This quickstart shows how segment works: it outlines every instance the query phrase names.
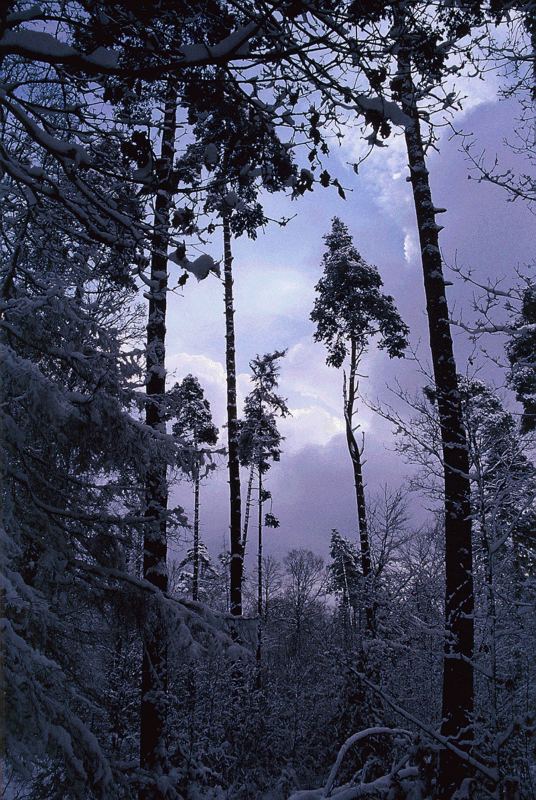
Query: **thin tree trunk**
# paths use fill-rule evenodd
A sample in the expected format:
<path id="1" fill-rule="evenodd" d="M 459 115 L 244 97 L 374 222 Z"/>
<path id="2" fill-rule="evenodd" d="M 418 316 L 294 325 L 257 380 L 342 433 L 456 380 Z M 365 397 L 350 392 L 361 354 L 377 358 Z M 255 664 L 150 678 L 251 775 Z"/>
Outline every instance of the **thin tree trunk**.
<path id="1" fill-rule="evenodd" d="M 534 8 L 532 4 L 527 3 L 525 14 L 524 25 L 527 32 L 530 37 L 532 48 L 532 79 L 531 96 L 533 101 L 536 102 L 536 17 L 534 13 Z"/>
<path id="2" fill-rule="evenodd" d="M 200 482 L 198 465 L 196 467 L 194 487 L 194 514 L 193 537 L 193 565 L 192 588 L 192 599 L 197 602 L 199 595 L 199 518 L 200 496 Z"/>
<path id="3" fill-rule="evenodd" d="M 342 598 L 343 631 L 346 648 L 347 648 L 351 642 L 351 617 L 350 594 L 350 590 L 348 582 L 345 564 L 343 558 L 342 565 L 344 582 Z"/>
<path id="4" fill-rule="evenodd" d="M 11 257 L 8 262 L 7 271 L 1 288 L 0 295 L 3 300 L 7 300 L 11 298 L 13 294 L 14 282 L 20 257 L 23 250 L 26 239 L 28 227 L 33 215 L 32 208 L 27 210 L 17 235 L 17 239 Z"/>
<path id="5" fill-rule="evenodd" d="M 172 168 L 175 150 L 177 92 L 174 80 L 170 79 L 167 87 L 161 149 L 161 164 L 155 206 L 155 225 L 152 245 L 151 276 L 147 330 L 147 389 L 146 424 L 159 432 L 165 432 L 165 412 L 162 401 L 165 394 L 165 353 L 167 282 L 167 249 L 169 229 L 168 215 L 170 206 L 169 173 Z M 144 627 L 143 642 L 140 730 L 140 767 L 156 778 L 167 771 L 167 761 L 164 742 L 167 686 L 167 639 L 165 625 L 157 597 Z M 143 577 L 161 591 L 166 591 L 168 586 L 167 565 L 167 524 L 166 517 L 168 500 L 167 469 L 165 464 L 155 462 L 149 466 L 146 478 L 145 497 L 147 523 L 144 530 Z M 155 782 L 139 791 L 140 800 L 159 800 L 165 796 L 157 787 Z"/>
<path id="6" fill-rule="evenodd" d="M 262 615 L 263 607 L 262 579 L 263 565 L 262 559 L 263 557 L 263 499 L 262 495 L 263 491 L 262 476 L 262 472 L 259 463 L 258 472 L 258 557 L 258 573 L 257 610 L 259 617 Z"/>
<path id="7" fill-rule="evenodd" d="M 241 533 L 241 509 L 240 470 L 238 446 L 238 431 L 236 385 L 236 368 L 233 289 L 231 234 L 228 213 L 223 215 L 225 315 L 226 325 L 226 368 L 227 392 L 228 461 L 230 502 L 230 540 L 231 550 L 230 573 L 230 610 L 232 615 L 241 616 L 242 610 L 243 551 Z"/>
<path id="8" fill-rule="evenodd" d="M 480 455 L 477 439 L 470 426 L 466 424 L 466 432 L 469 447 L 472 452 L 472 460 L 473 470 L 475 474 L 476 492 L 474 492 L 473 507 L 474 511 L 478 516 L 482 549 L 485 558 L 484 569 L 484 585 L 486 604 L 486 619 L 489 626 L 489 637 L 490 675 L 489 680 L 491 728 L 498 744 L 498 682 L 497 659 L 497 622 L 494 569 L 494 554 L 491 539 L 489 534 L 488 519 L 485 500 L 486 495 L 485 472 Z M 499 750 L 497 746 L 495 754 L 497 769 L 499 762 Z"/>
<path id="9" fill-rule="evenodd" d="M 361 451 L 355 437 L 353 422 L 356 398 L 358 356 L 356 342 L 352 339 L 351 343 L 350 364 L 348 383 L 344 389 L 344 409 L 347 445 L 353 467 L 360 543 L 361 568 L 365 582 L 365 612 L 366 628 L 369 635 L 374 631 L 374 614 L 371 593 L 372 570 L 365 497 L 364 482 L 362 468 Z"/>
<path id="10" fill-rule="evenodd" d="M 242 547 L 244 558 L 245 555 L 249 525 L 253 484 L 254 472 L 254 464 L 251 464 L 248 481 L 246 498 L 244 520 L 242 540 Z"/>
<path id="11" fill-rule="evenodd" d="M 262 474 L 260 462 L 258 468 L 258 553 L 257 557 L 258 567 L 257 600 L 258 627 L 257 632 L 256 662 L 257 670 L 256 680 L 257 689 L 261 689 L 262 681 L 261 665 L 262 663 L 262 626 L 263 604 L 263 522 L 263 497 Z"/>
<path id="12" fill-rule="evenodd" d="M 469 467 L 468 450 L 460 399 L 438 235 L 440 228 L 436 223 L 436 210 L 433 204 L 420 127 L 419 113 L 416 106 L 409 58 L 402 54 L 399 58 L 399 75 L 402 81 L 402 108 L 411 121 L 404 129 L 421 250 L 429 329 L 429 336 L 437 398 L 437 404 L 441 433 L 444 476 L 445 528 L 445 618 L 446 630 L 444 656 L 442 706 L 442 733 L 456 741 L 459 746 L 469 748 L 473 736 L 472 721 L 474 702 L 473 668 L 474 630 L 474 602 Z M 448 750 L 443 750 L 440 759 L 440 784 L 438 797 L 449 798 L 466 775 L 465 765 Z"/>

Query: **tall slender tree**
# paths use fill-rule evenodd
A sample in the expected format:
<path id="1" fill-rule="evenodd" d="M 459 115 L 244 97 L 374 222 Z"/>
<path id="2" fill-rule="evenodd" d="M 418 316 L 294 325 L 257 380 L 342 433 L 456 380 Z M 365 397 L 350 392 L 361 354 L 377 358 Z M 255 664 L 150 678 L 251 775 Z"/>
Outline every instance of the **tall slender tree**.
<path id="1" fill-rule="evenodd" d="M 341 608 L 346 633 L 352 625 L 351 613 L 357 611 L 359 588 L 359 584 L 362 579 L 361 560 L 356 547 L 353 543 L 341 535 L 337 530 L 333 528 L 331 537 L 330 548 L 331 562 L 328 567 L 330 581 L 329 585 L 330 591 L 341 596 Z"/>
<path id="2" fill-rule="evenodd" d="M 458 376 L 464 426 L 469 449 L 474 560 L 473 574 L 475 598 L 475 639 L 478 643 L 474 653 L 475 683 L 475 732 L 478 744 L 473 754 L 492 765 L 500 779 L 508 785 L 508 773 L 527 771 L 523 743 L 526 732 L 523 724 L 511 726 L 512 713 L 524 718 L 521 710 L 527 699 L 524 688 L 522 698 L 515 690 L 512 675 L 520 675 L 527 669 L 525 643 L 530 636 L 525 615 L 521 611 L 534 567 L 533 537 L 527 532 L 534 529 L 536 483 L 534 479 L 534 466 L 527 456 L 530 449 L 530 436 L 521 434 L 518 423 L 493 390 L 480 380 Z M 407 422 L 397 418 L 405 440 L 402 450 L 420 468 L 419 485 L 436 498 L 442 495 L 442 462 L 441 435 L 435 387 L 426 387 L 426 401 L 415 400 L 413 406 L 419 414 Z"/>
<path id="3" fill-rule="evenodd" d="M 489 756 L 503 781 L 515 770 L 514 761 L 527 773 L 529 769 L 524 755 L 526 730 L 524 723 L 512 727 L 512 716 L 521 712 L 525 700 L 511 686 L 507 689 L 509 674 L 522 674 L 525 655 L 525 639 L 530 637 L 521 609 L 524 587 L 534 565 L 534 548 L 529 531 L 534 529 L 536 518 L 536 470 L 524 451 L 528 444 L 521 435 L 513 415 L 505 409 L 498 396 L 481 381 L 460 378 L 464 422 L 469 444 L 475 548 L 475 583 L 481 594 L 478 638 L 483 641 L 475 655 L 475 664 L 478 668 L 477 683 L 486 683 L 489 713 L 487 724 Z"/>
<path id="4" fill-rule="evenodd" d="M 259 191 L 275 192 L 293 186 L 295 171 L 289 150 L 279 139 L 274 126 L 260 103 L 246 102 L 238 81 L 223 69 L 209 69 L 189 83 L 186 100 L 190 120 L 193 124 L 196 141 L 188 151 L 185 161 L 203 162 L 208 173 L 204 203 L 205 213 L 214 215 L 223 232 L 224 292 L 227 392 L 227 430 L 230 518 L 230 580 L 231 614 L 242 614 L 242 590 L 244 554 L 242 544 L 242 518 L 236 384 L 236 348 L 234 314 L 232 238 L 245 235 L 256 238 L 258 228 L 268 222 L 258 198 Z"/>
<path id="5" fill-rule="evenodd" d="M 231 547 L 230 570 L 230 589 L 231 611 L 234 615 L 240 615 L 242 611 L 242 586 L 244 567 L 244 552 L 241 542 L 241 527 L 242 523 L 240 469 L 238 442 L 238 422 L 236 376 L 236 350 L 234 316 L 233 280 L 233 268 L 232 242 L 229 211 L 225 209 L 222 216 L 224 255 L 224 276 L 225 332 L 226 350 L 225 355 L 226 371 L 227 440 L 230 504 L 230 537 Z"/>
<path id="6" fill-rule="evenodd" d="M 240 426 L 240 448 L 242 464 L 250 466 L 250 477 L 248 483 L 248 496 L 253 484 L 253 475 L 257 473 L 257 599 L 258 631 L 256 655 L 258 668 L 257 673 L 257 687 L 261 685 L 263 590 L 263 528 L 265 524 L 271 527 L 278 527 L 278 520 L 271 514 L 263 515 L 264 502 L 270 498 L 270 493 L 264 488 L 263 477 L 270 467 L 270 462 L 280 460 L 282 437 L 277 428 L 276 416 L 285 417 L 290 413 L 283 397 L 278 394 L 279 362 L 284 356 L 286 351 L 276 351 L 258 356 L 250 362 L 251 376 L 253 387 L 244 403 L 244 418 Z M 247 541 L 247 527 L 245 527 L 242 543 L 244 553 Z M 251 503 L 251 496 L 247 497 L 247 505 Z"/>
<path id="7" fill-rule="evenodd" d="M 168 248 L 172 196 L 170 183 L 175 154 L 176 121 L 178 96 L 175 78 L 169 78 L 166 88 L 155 209 L 154 231 L 151 246 L 150 283 L 146 344 L 147 392 L 146 425 L 160 433 L 166 433 L 166 317 L 168 278 Z M 140 767 L 151 775 L 150 783 L 140 789 L 140 800 L 152 800 L 161 796 L 155 788 L 159 776 L 165 774 L 168 768 L 164 739 L 165 735 L 166 699 L 168 675 L 167 658 L 167 629 L 157 597 L 144 628 L 140 730 Z M 167 522 L 168 500 L 167 466 L 166 462 L 156 461 L 149 465 L 146 480 L 145 515 L 147 522 L 144 530 L 143 553 L 143 577 L 161 591 L 166 592 L 168 587 L 167 568 Z"/>
<path id="8" fill-rule="evenodd" d="M 466 436 L 464 430 L 439 238 L 441 227 L 435 218 L 443 210 L 433 202 L 426 155 L 428 144 L 435 141 L 434 122 L 437 114 L 451 113 L 457 103 L 457 94 L 452 89 L 452 79 L 475 64 L 475 53 L 467 43 L 474 30 L 482 21 L 480 4 L 409 3 L 399 0 L 388 4 L 350 3 L 343 26 L 332 27 L 333 49 L 352 71 L 360 71 L 363 81 L 354 93 L 339 84 L 341 102 L 354 101 L 357 110 L 372 128 L 368 141 L 372 147 L 382 146 L 391 133 L 393 124 L 403 127 L 420 246 L 431 352 L 442 440 L 444 484 L 445 550 L 445 617 L 446 621 L 443 688 L 443 734 L 470 750 L 474 692 L 473 686 L 474 610 L 469 464 Z M 467 765 L 446 747 L 441 753 L 439 796 L 449 798 L 467 776 Z M 344 27 L 350 35 L 340 36 Z M 355 45 L 356 29 L 360 46 Z"/>
<path id="9" fill-rule="evenodd" d="M 433 201 L 421 128 L 420 91 L 414 80 L 415 63 L 421 72 L 426 71 L 426 52 L 415 44 L 416 33 L 402 11 L 394 20 L 399 26 L 399 44 L 395 95 L 408 119 L 404 132 L 413 198 L 417 222 L 428 317 L 429 337 L 440 424 L 444 472 L 445 521 L 445 606 L 446 628 L 442 704 L 443 721 L 442 733 L 460 743 L 470 741 L 474 700 L 473 666 L 474 638 L 474 604 L 469 459 L 449 317 L 449 309 L 439 241 L 440 226 L 436 220 L 438 210 Z M 446 798 L 460 785 L 466 773 L 466 767 L 446 748 L 441 755 L 440 796 Z M 441 69 L 441 55 L 438 63 L 427 68 L 430 73 Z M 416 25 L 429 40 L 431 31 Z"/>
<path id="10" fill-rule="evenodd" d="M 261 481 L 259 499 L 262 514 L 262 477 L 270 467 L 270 461 L 280 461 L 282 437 L 277 428 L 276 416 L 284 417 L 290 414 L 285 399 L 277 393 L 279 372 L 279 360 L 284 357 L 286 351 L 276 351 L 258 356 L 250 362 L 251 376 L 253 388 L 246 398 L 244 406 L 244 417 L 240 420 L 239 435 L 240 463 L 249 468 L 248 489 L 246 500 L 246 517 L 243 533 L 242 544 L 245 551 L 247 542 L 248 530 L 247 519 L 252 499 L 253 482 L 256 472 Z"/>
<path id="11" fill-rule="evenodd" d="M 381 292 L 382 282 L 378 269 L 366 263 L 355 248 L 347 227 L 340 219 L 334 218 L 331 231 L 325 238 L 327 250 L 323 258 L 324 272 L 316 287 L 317 297 L 310 319 L 316 324 L 315 340 L 325 343 L 328 351 L 327 364 L 339 368 L 348 365 L 348 373 L 344 372 L 343 392 L 346 438 L 353 469 L 362 573 L 367 584 L 366 603 L 367 628 L 371 633 L 374 627 L 373 608 L 371 597 L 372 566 L 362 463 L 363 446 L 357 442 L 355 419 L 359 379 L 357 367 L 373 336 L 378 336 L 378 347 L 387 351 L 390 357 L 401 357 L 407 344 L 408 329 L 399 316 L 392 297 Z"/>
<path id="12" fill-rule="evenodd" d="M 201 450 L 202 445 L 215 445 L 218 438 L 218 430 L 213 421 L 209 402 L 205 399 L 203 390 L 197 378 L 190 374 L 169 390 L 167 401 L 170 416 L 173 421 L 172 433 L 180 439 L 182 446 L 190 449 L 191 471 L 194 487 L 193 547 L 192 552 L 192 599 L 196 602 L 199 598 L 200 558 L 200 506 L 200 488 L 203 464 L 207 462 Z"/>

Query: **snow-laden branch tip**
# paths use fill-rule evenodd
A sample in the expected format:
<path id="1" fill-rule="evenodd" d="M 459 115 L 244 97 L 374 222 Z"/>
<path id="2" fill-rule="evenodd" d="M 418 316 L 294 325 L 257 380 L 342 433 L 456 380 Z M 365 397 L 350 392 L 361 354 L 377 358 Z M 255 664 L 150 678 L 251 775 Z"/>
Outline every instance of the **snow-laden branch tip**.
<path id="1" fill-rule="evenodd" d="M 401 110 L 397 103 L 378 96 L 376 97 L 369 97 L 359 94 L 355 99 L 358 106 L 363 112 L 374 111 L 381 115 L 382 118 L 393 123 L 395 125 L 405 128 L 412 123 L 411 118 Z"/>
<path id="2" fill-rule="evenodd" d="M 100 46 L 90 54 L 85 54 L 58 39 L 51 34 L 43 31 L 25 30 L 7 30 L 0 40 L 0 56 L 11 55 L 17 55 L 31 60 L 60 65 L 67 65 L 77 67 L 93 74 L 98 73 L 118 71 L 118 54 L 114 51 Z"/>
<path id="3" fill-rule="evenodd" d="M 249 41 L 259 29 L 258 22 L 249 22 L 215 44 L 211 46 L 201 43 L 186 45 L 171 53 L 167 60 L 157 65 L 137 65 L 135 70 L 121 65 L 119 53 L 111 48 L 97 47 L 92 53 L 84 53 L 58 39 L 53 35 L 44 31 L 26 30 L 7 30 L 0 40 L 0 58 L 10 55 L 17 55 L 32 61 L 46 63 L 56 66 L 70 66 L 92 75 L 106 74 L 123 75 L 135 74 L 140 77 L 155 78 L 180 68 L 219 63 L 234 59 L 244 59 L 249 53 Z"/>
<path id="4" fill-rule="evenodd" d="M 221 271 L 219 262 L 215 262 L 213 258 L 207 254 L 203 254 L 193 261 L 179 254 L 178 251 L 174 251 L 167 257 L 172 261 L 187 271 L 195 275 L 198 281 L 206 279 L 210 272 L 221 278 Z"/>
<path id="5" fill-rule="evenodd" d="M 413 734 L 409 731 L 404 729 L 381 726 L 382 727 L 372 727 L 358 732 L 349 737 L 343 744 L 340 749 L 335 762 L 330 772 L 328 779 L 324 788 L 324 796 L 327 798 L 331 796 L 337 774 L 344 759 L 348 751 L 359 742 L 372 736 L 381 735 L 388 735 L 395 736 L 400 735 L 412 738 Z"/>

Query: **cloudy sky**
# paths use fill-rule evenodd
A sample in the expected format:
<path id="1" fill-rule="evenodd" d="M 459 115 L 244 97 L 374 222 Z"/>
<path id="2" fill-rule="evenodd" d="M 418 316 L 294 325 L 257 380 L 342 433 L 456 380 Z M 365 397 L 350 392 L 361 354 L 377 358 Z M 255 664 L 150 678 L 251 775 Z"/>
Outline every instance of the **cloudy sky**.
<path id="1" fill-rule="evenodd" d="M 411 329 L 411 344 L 427 367 L 428 353 L 424 295 L 414 214 L 401 136 L 366 160 L 357 177 L 347 162 L 355 161 L 364 148 L 360 130 L 350 131 L 342 148 L 333 151 L 329 168 L 349 190 L 345 202 L 332 189 L 319 189 L 294 203 L 280 195 L 268 198 L 265 206 L 269 217 L 296 216 L 284 229 L 272 224 L 256 241 L 238 240 L 234 247 L 235 299 L 239 400 L 248 393 L 248 363 L 253 356 L 277 349 L 289 349 L 282 367 L 280 386 L 293 416 L 280 424 L 286 438 L 281 462 L 272 467 L 267 481 L 273 494 L 273 511 L 280 518 L 281 528 L 266 533 L 266 550 L 279 557 L 292 547 L 307 547 L 327 557 L 332 527 L 351 537 L 357 536 L 352 474 L 343 433 L 340 372 L 326 366 L 324 346 L 313 342 L 313 326 L 309 320 L 324 249 L 323 237 L 329 230 L 332 217 L 338 215 L 348 226 L 363 257 L 379 268 L 387 291 L 394 295 L 401 314 Z M 468 179 L 468 164 L 461 150 L 461 140 L 443 128 L 440 153 L 431 153 L 429 165 L 435 205 L 443 207 L 441 243 L 446 263 L 470 268 L 479 280 L 501 276 L 512 283 L 515 270 L 533 258 L 534 218 L 522 204 L 508 202 L 502 189 Z M 169 310 L 169 382 L 191 373 L 198 377 L 212 406 L 215 421 L 221 428 L 225 418 L 224 325 L 223 286 L 213 275 L 199 284 L 191 277 L 181 295 L 171 295 Z M 511 102 L 496 102 L 496 84 L 493 78 L 477 82 L 463 110 L 455 119 L 456 127 L 475 135 L 478 151 L 485 150 L 490 162 L 498 151 L 506 164 L 512 157 L 502 144 L 511 133 L 517 109 Z M 404 484 L 410 471 L 393 448 L 393 434 L 389 424 L 362 405 L 358 417 L 366 436 L 365 479 L 371 497 L 387 484 L 393 488 Z M 396 381 L 411 392 L 421 381 L 416 364 L 408 360 L 391 362 L 372 348 L 363 367 L 362 391 L 373 400 L 388 401 Z M 213 557 L 224 548 L 228 533 L 226 470 L 224 461 L 202 489 L 202 535 Z M 471 290 L 457 281 L 448 291 L 454 316 L 471 320 Z M 454 336 L 459 370 L 464 372 L 473 347 L 459 330 Z M 173 500 L 191 511 L 191 488 L 185 481 L 173 487 Z M 474 363 L 483 369 L 479 374 L 500 385 L 502 375 L 480 356 Z M 409 500 L 414 521 L 423 521 L 422 501 L 413 495 Z M 222 245 L 215 240 L 207 250 L 216 259 L 221 258 Z M 500 351 L 500 342 L 486 342 L 492 350 Z"/>

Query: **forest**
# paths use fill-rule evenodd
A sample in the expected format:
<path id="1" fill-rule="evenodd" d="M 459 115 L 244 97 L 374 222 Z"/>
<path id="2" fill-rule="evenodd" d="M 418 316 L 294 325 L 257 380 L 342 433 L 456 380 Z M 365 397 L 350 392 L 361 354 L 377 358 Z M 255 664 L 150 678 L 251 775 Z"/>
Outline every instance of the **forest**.
<path id="1" fill-rule="evenodd" d="M 0 210 L 1 800 L 536 800 L 536 283 L 534 279 L 536 0 L 1 0 L 0 5 Z"/>

